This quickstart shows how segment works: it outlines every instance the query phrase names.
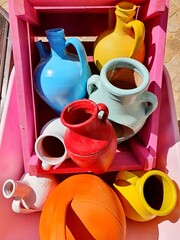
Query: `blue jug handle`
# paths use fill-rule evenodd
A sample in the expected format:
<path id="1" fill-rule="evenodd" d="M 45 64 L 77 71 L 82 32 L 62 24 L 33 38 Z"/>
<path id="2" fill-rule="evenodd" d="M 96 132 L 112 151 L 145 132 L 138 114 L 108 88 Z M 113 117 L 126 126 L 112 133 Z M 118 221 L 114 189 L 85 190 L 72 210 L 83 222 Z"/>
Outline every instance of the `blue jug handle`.
<path id="1" fill-rule="evenodd" d="M 72 44 L 75 48 L 77 52 L 79 60 L 80 60 L 81 66 L 81 71 L 83 71 L 83 69 L 86 69 L 88 64 L 88 62 L 86 52 L 84 47 L 80 40 L 74 37 L 71 37 L 67 39 L 66 42 L 66 47 L 70 44 Z"/>

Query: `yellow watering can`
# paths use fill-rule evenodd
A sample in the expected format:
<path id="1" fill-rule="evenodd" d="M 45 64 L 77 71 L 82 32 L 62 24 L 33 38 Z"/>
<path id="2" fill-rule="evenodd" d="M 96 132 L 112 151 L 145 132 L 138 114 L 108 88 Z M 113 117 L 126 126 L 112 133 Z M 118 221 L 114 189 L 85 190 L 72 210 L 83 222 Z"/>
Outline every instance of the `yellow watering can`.
<path id="1" fill-rule="evenodd" d="M 157 170 L 152 170 L 147 172 L 145 171 L 132 171 L 134 172 L 126 171 L 122 171 L 118 173 L 115 179 L 114 185 L 117 194 L 124 208 L 125 214 L 130 219 L 138 221 L 145 221 L 150 220 L 158 216 L 164 216 L 172 212 L 175 207 L 177 200 L 177 194 L 175 186 L 173 182 L 164 172 Z"/>

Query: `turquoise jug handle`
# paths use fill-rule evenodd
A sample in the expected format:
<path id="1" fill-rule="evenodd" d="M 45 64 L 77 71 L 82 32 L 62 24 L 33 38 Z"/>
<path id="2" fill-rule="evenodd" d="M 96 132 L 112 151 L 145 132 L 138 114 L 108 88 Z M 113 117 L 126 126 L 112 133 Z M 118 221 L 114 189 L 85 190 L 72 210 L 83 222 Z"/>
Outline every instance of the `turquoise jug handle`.
<path id="1" fill-rule="evenodd" d="M 81 66 L 81 71 L 86 68 L 88 64 L 87 57 L 84 47 L 80 40 L 76 38 L 71 37 L 67 39 L 65 44 L 66 46 L 66 47 L 71 44 L 74 46 L 77 52 L 79 60 L 80 60 Z"/>
<path id="2" fill-rule="evenodd" d="M 158 105 L 158 100 L 155 94 L 151 93 L 152 92 L 145 91 L 143 95 L 142 96 L 142 102 L 146 102 L 150 104 L 146 106 L 148 107 L 145 107 L 145 114 L 147 118 L 157 107 Z"/>
<path id="3" fill-rule="evenodd" d="M 99 75 L 95 74 L 93 75 L 88 79 L 87 84 L 87 92 L 89 96 L 100 87 L 101 82 L 100 79 L 101 79 Z"/>

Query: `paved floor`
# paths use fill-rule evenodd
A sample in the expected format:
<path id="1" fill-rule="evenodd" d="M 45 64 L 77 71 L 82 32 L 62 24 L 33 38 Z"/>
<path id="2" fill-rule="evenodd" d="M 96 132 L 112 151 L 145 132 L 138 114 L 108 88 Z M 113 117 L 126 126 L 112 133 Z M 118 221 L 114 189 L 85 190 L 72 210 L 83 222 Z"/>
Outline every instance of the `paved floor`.
<path id="1" fill-rule="evenodd" d="M 166 66 L 170 74 L 172 82 L 174 97 L 176 110 L 177 118 L 180 127 L 180 0 L 170 0 L 169 14 L 168 23 L 167 35 L 166 42 L 165 63 Z"/>

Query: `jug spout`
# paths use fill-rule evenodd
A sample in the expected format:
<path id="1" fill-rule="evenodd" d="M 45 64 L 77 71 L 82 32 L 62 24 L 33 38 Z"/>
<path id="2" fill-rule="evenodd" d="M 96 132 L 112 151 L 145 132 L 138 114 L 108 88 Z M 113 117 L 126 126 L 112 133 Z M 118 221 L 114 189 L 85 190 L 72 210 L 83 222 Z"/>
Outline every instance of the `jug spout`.
<path id="1" fill-rule="evenodd" d="M 40 61 L 42 61 L 49 57 L 50 54 L 49 53 L 46 47 L 42 41 L 43 40 L 40 40 L 36 42 L 35 43 L 38 49 L 40 57 Z"/>
<path id="2" fill-rule="evenodd" d="M 9 179 L 5 181 L 3 187 L 3 196 L 6 198 L 10 198 L 14 197 L 15 198 L 22 199 L 26 196 L 29 195 L 32 190 L 32 188 L 26 184 L 19 181 L 15 181 L 11 179 Z"/>

